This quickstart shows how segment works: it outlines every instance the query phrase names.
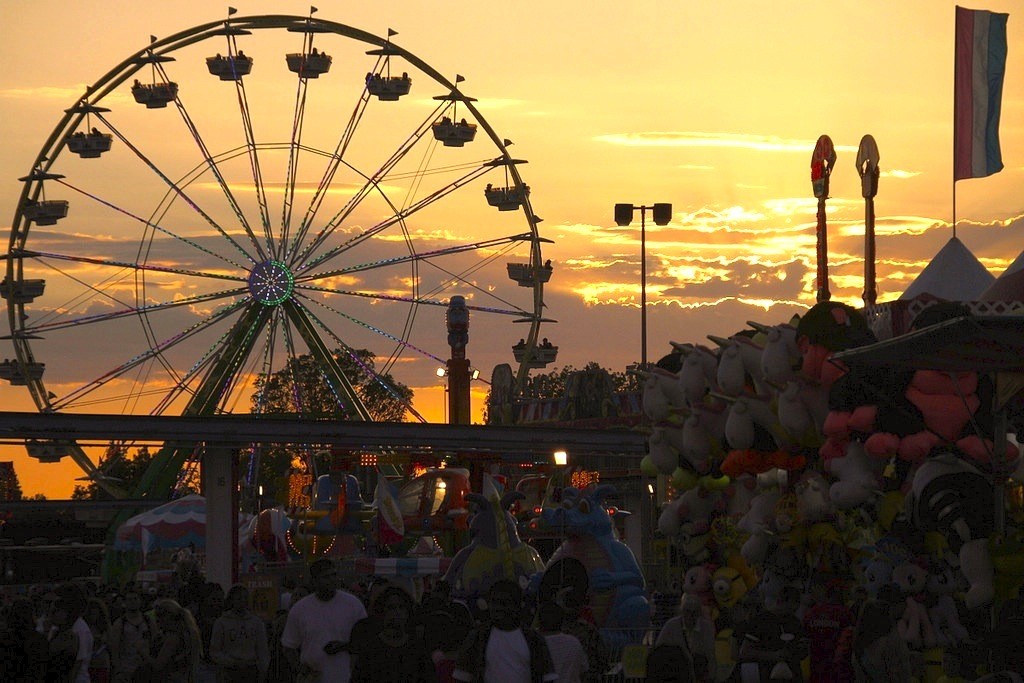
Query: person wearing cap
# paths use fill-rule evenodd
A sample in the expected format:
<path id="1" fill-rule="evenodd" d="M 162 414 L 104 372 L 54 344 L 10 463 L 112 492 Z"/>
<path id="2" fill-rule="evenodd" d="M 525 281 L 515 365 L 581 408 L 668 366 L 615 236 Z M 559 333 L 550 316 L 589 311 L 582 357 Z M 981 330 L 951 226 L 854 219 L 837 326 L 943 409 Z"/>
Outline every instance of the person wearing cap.
<path id="1" fill-rule="evenodd" d="M 298 681 L 313 683 L 348 683 L 351 678 L 352 662 L 348 649 L 353 626 L 368 615 L 360 599 L 352 594 L 338 589 L 337 572 L 331 560 L 319 559 L 309 566 L 314 592 L 295 603 L 290 610 L 280 639 L 292 666 L 299 674 Z"/>

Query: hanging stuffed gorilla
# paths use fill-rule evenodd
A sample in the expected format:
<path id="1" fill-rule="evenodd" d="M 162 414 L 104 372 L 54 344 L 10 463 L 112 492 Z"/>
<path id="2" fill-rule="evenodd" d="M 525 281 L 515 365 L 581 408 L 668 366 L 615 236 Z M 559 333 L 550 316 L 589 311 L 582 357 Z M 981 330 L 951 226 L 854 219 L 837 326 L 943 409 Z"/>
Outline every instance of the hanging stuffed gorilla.
<path id="1" fill-rule="evenodd" d="M 884 458 L 898 455 L 903 461 L 920 462 L 934 449 L 953 446 L 972 460 L 984 463 L 990 462 L 994 456 L 992 451 L 993 417 L 991 411 L 993 388 L 990 378 L 975 371 L 954 372 L 922 369 L 897 371 L 892 374 L 889 386 L 884 388 L 884 401 L 880 401 L 874 433 L 865 440 L 865 449 L 874 456 Z M 954 318 L 970 315 L 969 309 L 961 303 L 941 302 L 926 308 L 913 321 L 911 330 L 919 330 Z M 1016 456 L 1016 449 L 1009 445 L 1003 457 L 1008 460 Z"/>

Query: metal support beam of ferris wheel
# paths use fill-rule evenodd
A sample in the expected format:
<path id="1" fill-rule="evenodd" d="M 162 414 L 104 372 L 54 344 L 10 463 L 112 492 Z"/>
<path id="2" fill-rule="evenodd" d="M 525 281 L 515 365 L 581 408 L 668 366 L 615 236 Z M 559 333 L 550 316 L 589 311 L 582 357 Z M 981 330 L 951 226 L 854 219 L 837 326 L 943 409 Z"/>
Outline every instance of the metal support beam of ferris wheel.
<path id="1" fill-rule="evenodd" d="M 209 416 L 217 413 L 221 399 L 236 376 L 237 370 L 249 355 L 261 332 L 271 317 L 271 308 L 259 304 L 247 308 L 226 336 L 219 358 L 207 374 L 199 388 L 182 412 L 182 416 Z M 194 452 L 195 442 L 168 442 L 160 449 L 141 479 L 134 493 L 135 497 L 146 497 L 153 496 L 165 498 L 174 484 L 183 463 Z"/>
<path id="2" fill-rule="evenodd" d="M 286 301 L 282 305 L 288 317 L 307 346 L 324 375 L 325 380 L 334 392 L 352 411 L 349 419 L 360 421 L 371 421 L 372 417 L 342 369 L 315 329 L 314 322 L 303 308 L 291 301 Z"/>

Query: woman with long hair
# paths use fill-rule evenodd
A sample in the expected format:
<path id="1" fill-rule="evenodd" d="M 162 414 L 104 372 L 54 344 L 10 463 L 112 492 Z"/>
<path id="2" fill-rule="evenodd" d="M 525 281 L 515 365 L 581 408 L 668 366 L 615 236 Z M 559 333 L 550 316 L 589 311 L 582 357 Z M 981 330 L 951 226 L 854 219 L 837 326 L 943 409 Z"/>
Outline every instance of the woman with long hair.
<path id="1" fill-rule="evenodd" d="M 877 682 L 903 683 L 912 680 L 911 654 L 906 644 L 897 632 L 891 605 L 884 601 L 868 600 L 862 607 L 854 633 L 853 642 L 853 662 L 857 681 L 866 683 Z"/>
<path id="2" fill-rule="evenodd" d="M 194 683 L 202 653 L 201 635 L 192 614 L 173 599 L 163 598 L 153 602 L 154 617 L 160 632 L 155 651 L 156 655 L 148 659 L 149 669 L 161 683 Z"/>
<path id="3" fill-rule="evenodd" d="M 93 646 L 88 668 L 90 683 L 106 683 L 110 682 L 111 664 L 111 659 L 108 647 L 108 637 L 111 626 L 107 606 L 103 601 L 95 597 L 91 597 L 87 601 L 82 617 L 88 626 L 93 636 Z"/>

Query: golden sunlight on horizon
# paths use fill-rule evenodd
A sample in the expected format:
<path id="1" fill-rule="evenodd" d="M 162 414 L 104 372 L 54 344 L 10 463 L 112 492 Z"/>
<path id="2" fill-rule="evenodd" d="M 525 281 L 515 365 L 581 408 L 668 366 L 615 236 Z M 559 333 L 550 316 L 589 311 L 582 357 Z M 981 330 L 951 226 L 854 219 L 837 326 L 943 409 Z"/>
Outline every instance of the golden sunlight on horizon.
<path id="1" fill-rule="evenodd" d="M 810 180 L 810 157 L 819 135 L 829 134 L 838 153 L 826 205 L 830 289 L 833 299 L 860 307 L 864 288 L 865 204 L 855 160 L 863 134 L 878 142 L 881 174 L 874 206 L 878 301 L 896 300 L 953 236 L 954 189 L 957 239 L 996 277 L 1024 250 L 1024 11 L 1012 0 L 987 0 L 983 8 L 1010 14 L 1000 133 L 1004 170 L 990 177 L 952 183 L 953 0 L 759 3 L 694 0 L 685 3 L 535 2 L 497 17 L 494 5 L 457 0 L 440 6 L 405 0 L 322 7 L 316 17 L 386 36 L 449 81 L 473 101 L 480 120 L 460 101 L 456 115 L 480 124 L 475 141 L 460 148 L 436 144 L 429 124 L 447 89 L 410 59 L 390 68 L 412 72 L 411 94 L 400 101 L 360 100 L 372 61 L 364 45 L 338 35 L 317 35 L 318 45 L 336 54 L 331 71 L 301 85 L 283 56 L 301 48 L 301 34 L 257 31 L 237 39 L 254 61 L 241 110 L 239 90 L 207 73 L 204 57 L 225 51 L 224 36 L 183 47 L 161 68 L 180 85 L 181 107 L 145 109 L 130 94 L 131 74 L 102 98 L 108 112 L 92 114 L 88 123 L 114 135 L 110 155 L 90 160 L 60 153 L 45 198 L 70 201 L 68 215 L 55 225 L 32 225 L 23 278 L 46 279 L 46 295 L 26 306 L 26 325 L 54 395 L 89 398 L 97 411 L 149 411 L 162 389 L 198 375 L 225 334 L 232 307 L 251 296 L 250 274 L 275 258 L 249 246 L 278 227 L 298 245 L 334 238 L 339 246 L 319 260 L 298 259 L 278 285 L 308 305 L 310 324 L 329 347 L 369 348 L 383 364 L 395 348 L 403 353 L 390 371 L 415 391 L 415 409 L 431 423 L 445 421 L 444 388 L 433 373 L 448 353 L 444 315 L 450 296 L 463 296 L 472 308 L 467 355 L 485 379 L 499 363 L 514 363 L 511 347 L 530 330 L 515 321 L 530 313 L 532 291 L 509 279 L 506 265 L 529 259 L 528 215 L 489 206 L 484 187 L 512 183 L 495 149 L 506 144 L 526 185 L 553 274 L 543 291 L 544 336 L 560 348 L 553 370 L 595 362 L 616 371 L 640 359 L 640 292 L 646 293 L 649 357 L 667 354 L 670 343 L 730 335 L 752 321 L 781 323 L 815 301 L 817 203 Z M 142 12 L 126 0 L 0 2 L 0 23 L 10 29 L 0 48 L 0 111 L 8 134 L 0 164 L 0 229 L 8 234 L 24 184 L 66 111 L 113 68 L 158 38 L 224 19 L 226 7 L 198 0 L 179 0 L 170 12 Z M 14 460 L 25 494 L 69 495 L 79 473 L 68 463 L 44 467 L 10 444 L 0 446 L 0 460 Z M 292 0 L 238 0 L 238 16 L 308 14 L 310 5 Z M 615 225 L 613 205 L 672 203 L 671 222 L 661 227 L 637 211 L 630 226 Z M 36 410 L 25 388 L 2 383 L 0 405 L 7 411 Z M 269 360 L 249 358 L 237 373 L 246 385 Z M 486 384 L 473 383 L 473 420 L 481 420 Z M 303 339 L 268 339 L 266 359 Z M 290 138 L 303 119 L 301 153 L 290 154 Z M 109 374 L 117 379 L 93 396 L 85 388 Z M 15 357 L 9 341 L 0 360 Z"/>

